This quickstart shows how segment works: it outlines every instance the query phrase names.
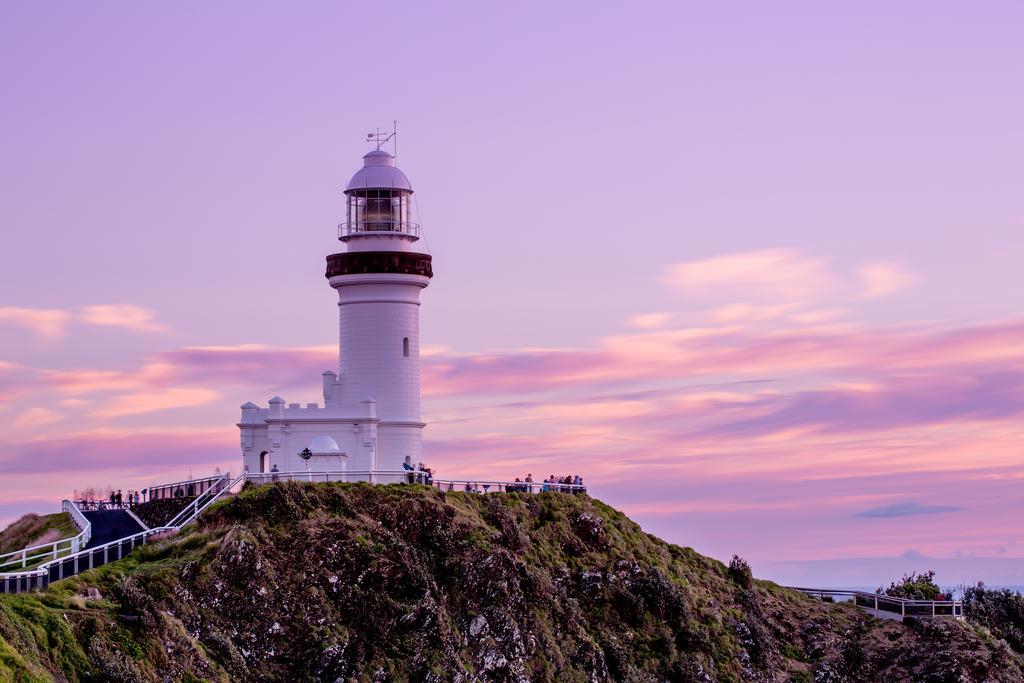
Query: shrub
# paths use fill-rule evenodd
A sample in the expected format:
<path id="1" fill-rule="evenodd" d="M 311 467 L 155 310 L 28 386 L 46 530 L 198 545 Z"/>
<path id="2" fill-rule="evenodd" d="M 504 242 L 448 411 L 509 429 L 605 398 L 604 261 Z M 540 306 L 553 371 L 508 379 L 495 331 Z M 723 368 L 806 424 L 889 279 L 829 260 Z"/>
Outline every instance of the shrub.
<path id="1" fill-rule="evenodd" d="M 1004 640 L 1016 651 L 1024 653 L 1024 595 L 1005 589 L 989 589 L 980 581 L 976 586 L 964 588 L 964 616 L 971 621 L 987 627 L 995 636 Z"/>
<path id="2" fill-rule="evenodd" d="M 749 563 L 738 555 L 733 555 L 728 567 L 728 573 L 730 578 L 742 588 L 747 589 L 751 587 L 753 578 L 751 569 Z"/>
<path id="3" fill-rule="evenodd" d="M 934 581 L 935 572 L 931 570 L 922 573 L 913 572 L 903 576 L 899 582 L 892 582 L 888 588 L 879 587 L 876 591 L 877 594 L 892 597 L 915 600 L 938 600 L 945 599 L 945 595 Z"/>

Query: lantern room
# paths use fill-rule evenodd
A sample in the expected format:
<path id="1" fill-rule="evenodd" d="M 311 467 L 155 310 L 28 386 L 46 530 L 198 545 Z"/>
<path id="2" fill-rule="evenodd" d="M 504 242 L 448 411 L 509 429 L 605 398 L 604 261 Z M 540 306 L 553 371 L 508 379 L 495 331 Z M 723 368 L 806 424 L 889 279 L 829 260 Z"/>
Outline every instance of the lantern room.
<path id="1" fill-rule="evenodd" d="M 419 226 L 412 221 L 412 187 L 406 175 L 395 166 L 395 157 L 386 151 L 377 149 L 363 156 L 364 165 L 350 180 L 345 191 L 347 198 L 347 220 L 339 225 L 339 240 L 346 241 L 361 236 L 377 236 L 383 233 L 400 234 L 415 240 L 419 238 Z"/>

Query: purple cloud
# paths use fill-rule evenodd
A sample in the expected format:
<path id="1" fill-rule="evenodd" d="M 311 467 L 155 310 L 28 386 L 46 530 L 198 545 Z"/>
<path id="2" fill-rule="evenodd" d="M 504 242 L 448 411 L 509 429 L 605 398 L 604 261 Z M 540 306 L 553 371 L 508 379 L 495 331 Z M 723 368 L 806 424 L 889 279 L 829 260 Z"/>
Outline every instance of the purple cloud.
<path id="1" fill-rule="evenodd" d="M 924 505 L 917 502 L 910 501 L 873 508 L 857 513 L 857 517 L 876 518 L 889 518 L 952 512 L 962 511 L 964 508 L 948 505 Z"/>

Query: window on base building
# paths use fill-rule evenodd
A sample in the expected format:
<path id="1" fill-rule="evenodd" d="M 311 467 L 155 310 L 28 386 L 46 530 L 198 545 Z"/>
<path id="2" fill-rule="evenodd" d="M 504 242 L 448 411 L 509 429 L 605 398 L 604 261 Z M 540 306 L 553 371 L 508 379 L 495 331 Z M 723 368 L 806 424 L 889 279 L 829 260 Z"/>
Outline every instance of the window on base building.
<path id="1" fill-rule="evenodd" d="M 403 357 L 409 357 L 409 338 L 407 337 L 403 339 Z"/>

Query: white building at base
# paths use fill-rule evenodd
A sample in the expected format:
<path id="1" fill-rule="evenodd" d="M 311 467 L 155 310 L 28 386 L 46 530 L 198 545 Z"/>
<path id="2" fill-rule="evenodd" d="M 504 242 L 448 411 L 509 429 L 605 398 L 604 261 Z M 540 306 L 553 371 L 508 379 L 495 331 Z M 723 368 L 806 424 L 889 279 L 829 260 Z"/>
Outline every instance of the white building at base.
<path id="1" fill-rule="evenodd" d="M 419 238 L 419 226 L 411 221 L 412 188 L 407 177 L 396 167 L 393 155 L 378 149 L 363 156 L 364 164 L 347 185 L 347 220 L 339 225 L 339 237 L 347 251 L 327 256 L 326 278 L 339 295 L 340 375 L 328 370 L 323 373 L 323 403 L 289 404 L 279 397 L 270 398 L 267 409 L 250 402 L 241 406 L 240 432 L 244 468 L 250 472 L 269 472 L 275 464 L 279 471 L 305 471 L 307 464 L 298 454 L 307 448 L 313 453 L 307 466 L 314 472 L 347 471 L 358 478 L 360 472 L 402 469 L 403 461 L 415 465 L 421 458 L 423 423 L 420 410 L 420 376 L 419 295 L 432 276 L 431 256 L 413 249 Z"/>

